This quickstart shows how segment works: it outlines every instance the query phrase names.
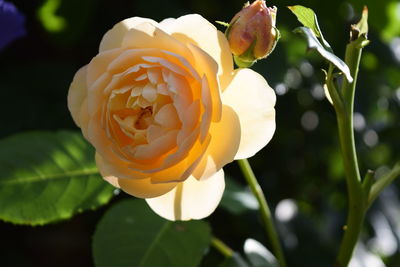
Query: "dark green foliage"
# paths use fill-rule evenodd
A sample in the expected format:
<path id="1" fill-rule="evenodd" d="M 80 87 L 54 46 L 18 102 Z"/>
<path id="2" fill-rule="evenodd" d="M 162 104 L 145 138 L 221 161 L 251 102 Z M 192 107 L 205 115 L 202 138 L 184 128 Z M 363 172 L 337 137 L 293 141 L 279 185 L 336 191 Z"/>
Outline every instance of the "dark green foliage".
<path id="1" fill-rule="evenodd" d="M 107 212 L 99 223 L 93 239 L 93 254 L 96 267 L 129 267 L 133 266 L 142 267 L 151 267 L 156 266 L 175 267 L 179 266 L 192 267 L 198 266 L 210 243 L 210 228 L 207 223 L 203 221 L 171 222 L 164 219 L 152 212 L 143 200 L 128 200 L 122 201 L 115 205 Z"/>

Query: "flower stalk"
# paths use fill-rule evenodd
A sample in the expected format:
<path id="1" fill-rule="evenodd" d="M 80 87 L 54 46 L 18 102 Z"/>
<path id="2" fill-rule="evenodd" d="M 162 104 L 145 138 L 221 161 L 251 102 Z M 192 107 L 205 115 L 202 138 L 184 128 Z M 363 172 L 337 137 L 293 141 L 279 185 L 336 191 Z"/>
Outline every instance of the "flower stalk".
<path id="1" fill-rule="evenodd" d="M 269 207 L 263 192 L 249 163 L 247 159 L 238 160 L 239 166 L 253 194 L 256 198 L 259 204 L 260 208 L 259 210 L 261 214 L 265 229 L 265 230 L 270 241 L 275 255 L 280 263 L 279 267 L 286 267 L 286 264 L 282 248 L 279 239 Z"/>
<path id="2" fill-rule="evenodd" d="M 368 204 L 367 202 L 368 208 L 383 190 L 385 188 L 393 182 L 396 178 L 400 176 L 400 162 L 397 162 L 397 163 L 389 172 L 385 174 L 381 177 L 372 185 L 368 198 Z"/>
<path id="3" fill-rule="evenodd" d="M 229 247 L 223 241 L 216 237 L 212 237 L 211 240 L 211 245 L 223 255 L 228 258 L 232 257 L 234 254 L 233 250 Z"/>
<path id="4" fill-rule="evenodd" d="M 341 95 L 342 103 L 338 103 L 334 100 L 333 102 L 337 117 L 338 129 L 340 144 L 344 165 L 348 194 L 348 216 L 346 224 L 344 228 L 344 235 L 339 250 L 336 262 L 336 267 L 343 267 L 348 266 L 361 231 L 366 211 L 368 207 L 367 203 L 369 191 L 372 186 L 363 186 L 363 182 L 360 175 L 356 151 L 353 126 L 354 99 L 357 79 L 362 51 L 363 47 L 367 44 L 365 35 L 361 35 L 347 45 L 345 56 L 345 62 L 349 68 L 353 81 L 349 82 L 347 79 L 343 79 L 341 89 L 338 93 Z M 329 92 L 336 90 L 336 88 L 332 88 L 328 83 Z M 371 179 L 364 179 L 367 181 L 371 181 Z M 329 81 L 333 77 L 328 77 Z"/>

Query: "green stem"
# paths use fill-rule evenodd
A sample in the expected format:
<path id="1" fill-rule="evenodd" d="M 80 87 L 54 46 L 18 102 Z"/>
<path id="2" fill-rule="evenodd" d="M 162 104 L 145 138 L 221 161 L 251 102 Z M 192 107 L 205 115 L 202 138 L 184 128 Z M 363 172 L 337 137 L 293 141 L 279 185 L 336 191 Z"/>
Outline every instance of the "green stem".
<path id="1" fill-rule="evenodd" d="M 268 238 L 269 238 L 274 252 L 280 264 L 280 267 L 286 267 L 286 263 L 285 261 L 283 252 L 276 229 L 275 228 L 272 216 L 268 205 L 263 192 L 257 180 L 247 159 L 242 159 L 237 161 L 247 182 L 248 183 L 253 194 L 256 198 L 260 206 L 260 211 Z"/>
<path id="2" fill-rule="evenodd" d="M 398 162 L 393 168 L 393 169 L 386 174 L 379 178 L 373 185 L 370 191 L 370 193 L 368 199 L 368 204 L 367 202 L 368 207 L 370 206 L 377 197 L 383 190 L 387 186 L 393 182 L 399 175 L 400 177 L 400 162 Z"/>
<path id="3" fill-rule="evenodd" d="M 224 256 L 229 258 L 233 256 L 234 254 L 233 250 L 226 245 L 223 241 L 215 237 L 212 237 L 211 240 L 211 245 L 222 254 L 224 255 Z"/>
<path id="4" fill-rule="evenodd" d="M 365 196 L 361 180 L 358 164 L 354 137 L 353 122 L 353 116 L 354 98 L 357 78 L 362 48 L 357 42 L 352 42 L 346 48 L 345 62 L 349 66 L 351 74 L 354 79 L 350 84 L 344 77 L 341 93 L 343 94 L 344 104 L 341 109 L 335 108 L 337 116 L 338 129 L 341 148 L 348 192 L 348 216 L 343 237 L 336 262 L 336 266 L 345 267 L 349 263 L 360 234 L 366 211 L 366 205 Z"/>
<path id="5" fill-rule="evenodd" d="M 347 266 L 350 260 L 361 230 L 366 210 L 365 206 L 364 195 L 354 152 L 354 147 L 352 135 L 352 128 L 350 128 L 350 122 L 346 119 L 340 118 L 338 115 L 339 135 L 347 183 L 348 193 L 348 215 L 343 238 L 341 243 L 337 260 L 337 266 L 343 267 Z"/>

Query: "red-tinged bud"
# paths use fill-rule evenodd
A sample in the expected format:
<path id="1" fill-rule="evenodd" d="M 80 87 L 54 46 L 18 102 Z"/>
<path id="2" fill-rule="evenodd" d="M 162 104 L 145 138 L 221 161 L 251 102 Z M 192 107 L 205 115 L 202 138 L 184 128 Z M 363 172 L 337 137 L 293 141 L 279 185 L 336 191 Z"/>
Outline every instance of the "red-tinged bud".
<path id="1" fill-rule="evenodd" d="M 279 38 L 279 32 L 275 27 L 277 8 L 275 7 L 267 7 L 264 0 L 255 0 L 252 4 L 246 3 L 243 9 L 233 17 L 225 33 L 229 42 L 232 54 L 233 54 L 236 64 L 240 67 L 249 67 L 257 60 L 267 57 L 273 50 Z"/>

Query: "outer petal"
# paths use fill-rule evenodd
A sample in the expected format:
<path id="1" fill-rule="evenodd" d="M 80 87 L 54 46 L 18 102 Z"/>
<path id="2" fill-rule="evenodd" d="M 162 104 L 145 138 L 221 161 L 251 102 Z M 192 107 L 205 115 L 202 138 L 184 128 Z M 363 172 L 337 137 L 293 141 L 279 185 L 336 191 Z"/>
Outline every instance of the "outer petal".
<path id="1" fill-rule="evenodd" d="M 187 61 L 192 62 L 192 56 L 190 52 L 186 46 L 182 43 L 165 32 L 161 28 L 156 25 L 152 23 L 140 23 L 126 33 L 121 43 L 121 47 L 126 48 L 154 48 L 171 52 L 183 56 Z"/>
<path id="2" fill-rule="evenodd" d="M 124 20 L 118 23 L 110 30 L 104 35 L 100 44 L 99 50 L 100 52 L 111 49 L 120 47 L 123 39 L 126 33 L 137 25 L 144 22 L 148 22 L 157 25 L 157 24 L 158 23 L 153 20 L 145 18 L 137 17 L 133 17 Z"/>
<path id="3" fill-rule="evenodd" d="M 233 108 L 239 117 L 241 128 L 241 139 L 238 151 L 234 159 L 241 159 L 251 157 L 265 146 L 269 142 L 273 135 L 275 130 L 275 111 L 274 106 L 276 101 L 276 97 L 273 90 L 262 76 L 255 72 L 249 69 L 239 69 L 235 71 L 233 80 L 222 96 L 223 103 Z"/>
<path id="4" fill-rule="evenodd" d="M 159 197 L 146 199 L 147 202 L 152 209 L 159 215 L 169 220 L 180 220 L 201 219 L 210 215 L 217 207 L 222 197 L 225 186 L 223 169 L 222 169 L 207 180 L 199 181 L 192 177 L 189 177 L 185 182 L 178 184 L 178 186 L 166 194 Z"/>
<path id="5" fill-rule="evenodd" d="M 80 127 L 80 111 L 83 103 L 87 95 L 86 76 L 86 71 L 87 67 L 85 66 L 84 66 L 76 72 L 76 73 L 70 86 L 68 93 L 68 108 L 70 111 L 73 119 L 76 124 L 76 125 Z"/>
<path id="6" fill-rule="evenodd" d="M 138 179 L 120 179 L 114 176 L 112 171 L 110 171 L 109 165 L 102 158 L 99 154 L 96 154 L 96 163 L 103 178 L 111 184 L 115 186 L 120 188 L 127 193 L 140 198 L 145 198 L 156 197 L 164 194 L 176 187 L 177 183 L 168 183 L 156 184 L 151 182 L 150 178 Z"/>
<path id="7" fill-rule="evenodd" d="M 218 73 L 220 80 L 221 88 L 224 89 L 230 82 L 233 69 L 233 63 L 229 45 L 223 33 L 217 30 L 216 27 L 201 16 L 197 14 L 191 14 L 180 17 L 175 20 L 171 19 L 166 19 L 160 23 L 160 27 L 172 34 L 171 35 L 184 43 L 191 43 L 198 46 L 209 54 L 218 64 L 219 68 Z"/>
<path id="8" fill-rule="evenodd" d="M 235 112 L 231 107 L 224 105 L 223 107 L 221 121 L 217 123 L 212 123 L 210 130 L 211 140 L 205 155 L 192 174 L 196 179 L 201 180 L 207 179 L 213 174 L 221 169 L 225 165 L 233 161 L 239 147 L 241 132 L 239 119 Z"/>

